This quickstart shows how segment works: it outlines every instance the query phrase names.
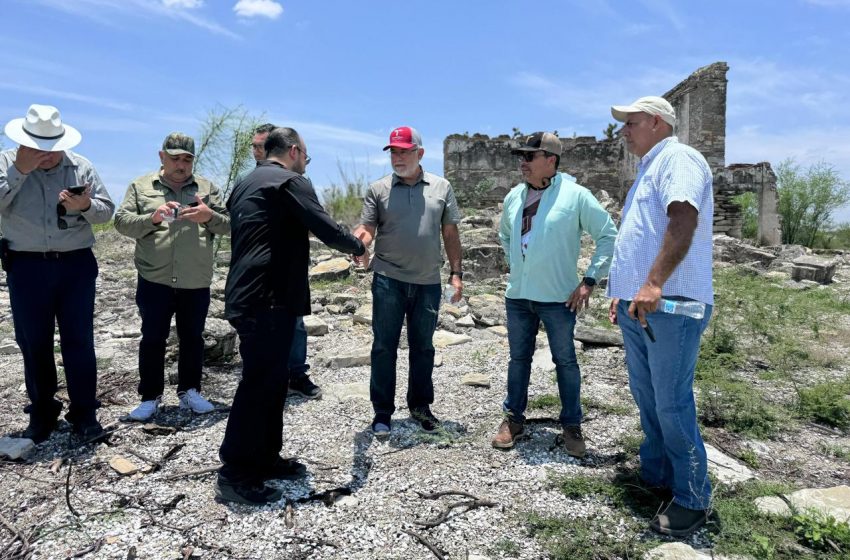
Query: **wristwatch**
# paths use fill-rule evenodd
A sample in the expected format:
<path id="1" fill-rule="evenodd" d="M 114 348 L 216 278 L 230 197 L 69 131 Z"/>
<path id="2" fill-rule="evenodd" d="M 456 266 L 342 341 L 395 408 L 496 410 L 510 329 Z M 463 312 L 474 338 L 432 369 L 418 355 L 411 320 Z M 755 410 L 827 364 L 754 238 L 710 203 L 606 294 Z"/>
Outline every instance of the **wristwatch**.
<path id="1" fill-rule="evenodd" d="M 453 276 L 457 276 L 458 278 L 462 280 L 463 278 L 463 272 L 461 271 L 451 271 L 449 275 L 449 277 Z"/>
<path id="2" fill-rule="evenodd" d="M 595 279 L 591 277 L 583 277 L 583 282 L 586 286 L 590 287 L 594 287 L 597 283 L 596 279 Z"/>

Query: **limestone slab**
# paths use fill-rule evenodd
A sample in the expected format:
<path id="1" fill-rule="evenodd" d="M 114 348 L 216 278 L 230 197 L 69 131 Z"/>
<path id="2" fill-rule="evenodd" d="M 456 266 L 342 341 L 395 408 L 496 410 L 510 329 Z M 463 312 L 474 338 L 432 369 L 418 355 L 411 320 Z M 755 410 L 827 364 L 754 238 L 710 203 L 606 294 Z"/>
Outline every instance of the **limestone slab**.
<path id="1" fill-rule="evenodd" d="M 137 473 L 140 469 L 133 463 L 124 457 L 116 456 L 109 459 L 109 466 L 118 473 L 123 476 L 128 476 Z"/>
<path id="2" fill-rule="evenodd" d="M 787 496 L 788 500 L 800 511 L 815 510 L 825 515 L 831 516 L 841 522 L 850 522 L 850 486 L 842 485 L 836 487 L 804 489 L 794 492 Z M 755 502 L 759 510 L 765 513 L 786 516 L 791 516 L 791 511 L 787 504 L 779 497 L 769 497 L 757 498 Z"/>
<path id="3" fill-rule="evenodd" d="M 472 341 L 472 339 L 469 335 L 458 334 L 443 330 L 439 330 L 434 333 L 433 342 L 434 347 L 439 348 L 445 348 L 449 346 L 463 344 Z"/>
<path id="4" fill-rule="evenodd" d="M 349 383 L 347 384 L 332 384 L 323 387 L 323 392 L 325 396 L 335 397 L 340 400 L 344 400 L 357 399 L 366 401 L 370 401 L 370 396 L 369 383 Z"/>
<path id="5" fill-rule="evenodd" d="M 470 373 L 472 374 L 467 374 L 462 377 L 461 383 L 465 385 L 479 387 L 490 387 L 490 378 L 488 374 L 482 374 Z"/>
<path id="6" fill-rule="evenodd" d="M 34 442 L 27 438 L 14 438 L 6 436 L 0 438 L 0 456 L 4 456 L 12 460 L 17 460 L 25 458 L 32 450 L 35 446 Z"/>
<path id="7" fill-rule="evenodd" d="M 303 318 L 307 334 L 311 336 L 323 336 L 329 333 L 329 329 L 328 324 L 320 318 L 312 315 L 308 315 Z"/>
<path id="8" fill-rule="evenodd" d="M 720 481 L 727 484 L 737 484 L 755 478 L 755 474 L 746 466 L 740 463 L 734 459 L 724 454 L 716 448 L 706 443 L 705 447 L 708 459 L 708 468 L 717 478 Z"/>
<path id="9" fill-rule="evenodd" d="M 326 360 L 326 365 L 331 368 L 342 368 L 364 366 L 370 365 L 371 361 L 370 349 L 366 349 L 340 355 L 328 357 Z"/>

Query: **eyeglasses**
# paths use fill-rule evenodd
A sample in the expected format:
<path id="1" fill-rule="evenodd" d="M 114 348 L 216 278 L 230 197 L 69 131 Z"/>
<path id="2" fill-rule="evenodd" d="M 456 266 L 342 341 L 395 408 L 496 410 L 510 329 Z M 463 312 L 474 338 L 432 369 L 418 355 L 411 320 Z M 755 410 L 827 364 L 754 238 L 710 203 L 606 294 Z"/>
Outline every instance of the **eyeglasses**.
<path id="1" fill-rule="evenodd" d="M 67 230 L 68 224 L 64 217 L 67 213 L 67 209 L 61 204 L 57 204 L 56 210 L 57 216 L 57 225 L 60 230 Z"/>
<path id="2" fill-rule="evenodd" d="M 293 146 L 305 155 L 305 165 L 307 165 L 311 162 L 311 158 L 301 147 L 296 145 L 297 146 Z"/>
<path id="3" fill-rule="evenodd" d="M 264 151 L 264 143 L 252 143 L 251 146 L 253 150 L 258 151 Z"/>
<path id="4" fill-rule="evenodd" d="M 407 156 L 418 152 L 417 148 L 406 149 L 396 148 L 390 148 L 390 154 L 395 155 Z"/>
<path id="5" fill-rule="evenodd" d="M 540 151 L 534 152 L 522 152 L 518 154 L 518 158 L 523 161 L 527 162 L 531 162 L 535 159 L 538 154 L 542 154 L 545 156 L 547 155 L 546 152 Z"/>

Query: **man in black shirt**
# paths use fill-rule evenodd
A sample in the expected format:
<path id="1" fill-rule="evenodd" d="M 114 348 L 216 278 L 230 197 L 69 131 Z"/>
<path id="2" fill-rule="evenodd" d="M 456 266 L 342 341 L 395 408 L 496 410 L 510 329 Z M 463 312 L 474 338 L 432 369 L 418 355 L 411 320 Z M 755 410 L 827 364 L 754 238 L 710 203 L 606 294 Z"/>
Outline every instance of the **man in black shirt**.
<path id="1" fill-rule="evenodd" d="M 237 389 L 219 455 L 223 464 L 218 476 L 215 494 L 218 500 L 254 505 L 271 503 L 281 499 L 281 492 L 264 484 L 265 480 L 278 478 L 279 471 L 290 471 L 289 465 L 279 455 L 282 445 L 282 417 L 288 382 L 288 359 L 297 317 L 311 314 L 307 272 L 309 261 L 308 232 L 312 232 L 330 248 L 360 256 L 366 252 L 362 242 L 330 218 L 319 202 L 311 183 L 303 174 L 310 160 L 304 142 L 294 129 L 275 128 L 265 142 L 266 157 L 252 172 L 235 186 L 227 204 L 231 217 L 232 257 L 225 290 L 225 316 L 238 331 L 243 365 L 242 379 Z"/>

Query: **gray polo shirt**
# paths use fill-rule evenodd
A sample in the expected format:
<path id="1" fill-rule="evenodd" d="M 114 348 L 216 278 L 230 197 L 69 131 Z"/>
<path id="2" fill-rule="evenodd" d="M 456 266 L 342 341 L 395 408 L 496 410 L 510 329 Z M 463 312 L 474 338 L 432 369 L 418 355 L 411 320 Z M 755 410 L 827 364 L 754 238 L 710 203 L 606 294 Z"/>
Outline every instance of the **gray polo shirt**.
<path id="1" fill-rule="evenodd" d="M 376 227 L 374 256 L 371 263 L 375 272 L 397 280 L 417 284 L 437 284 L 441 282 L 440 271 L 443 261 L 441 247 L 441 229 L 443 225 L 457 224 L 461 217 L 451 185 L 445 178 L 423 171 L 418 182 L 412 186 L 406 184 L 395 174 L 389 175 L 371 184 L 364 198 L 360 223 Z"/>
<path id="2" fill-rule="evenodd" d="M 91 225 L 108 222 L 114 211 L 114 204 L 91 162 L 85 158 L 69 150 L 65 150 L 65 155 L 57 166 L 48 170 L 36 169 L 27 175 L 21 174 L 14 165 L 17 149 L 0 152 L 0 221 L 2 225 L 2 235 L 10 242 L 10 249 L 17 251 L 58 251 L 62 252 L 91 247 L 95 240 Z M 59 193 L 68 186 L 91 184 L 91 207 L 84 212 L 68 210 L 64 218 L 68 229 L 59 229 L 57 210 Z"/>

